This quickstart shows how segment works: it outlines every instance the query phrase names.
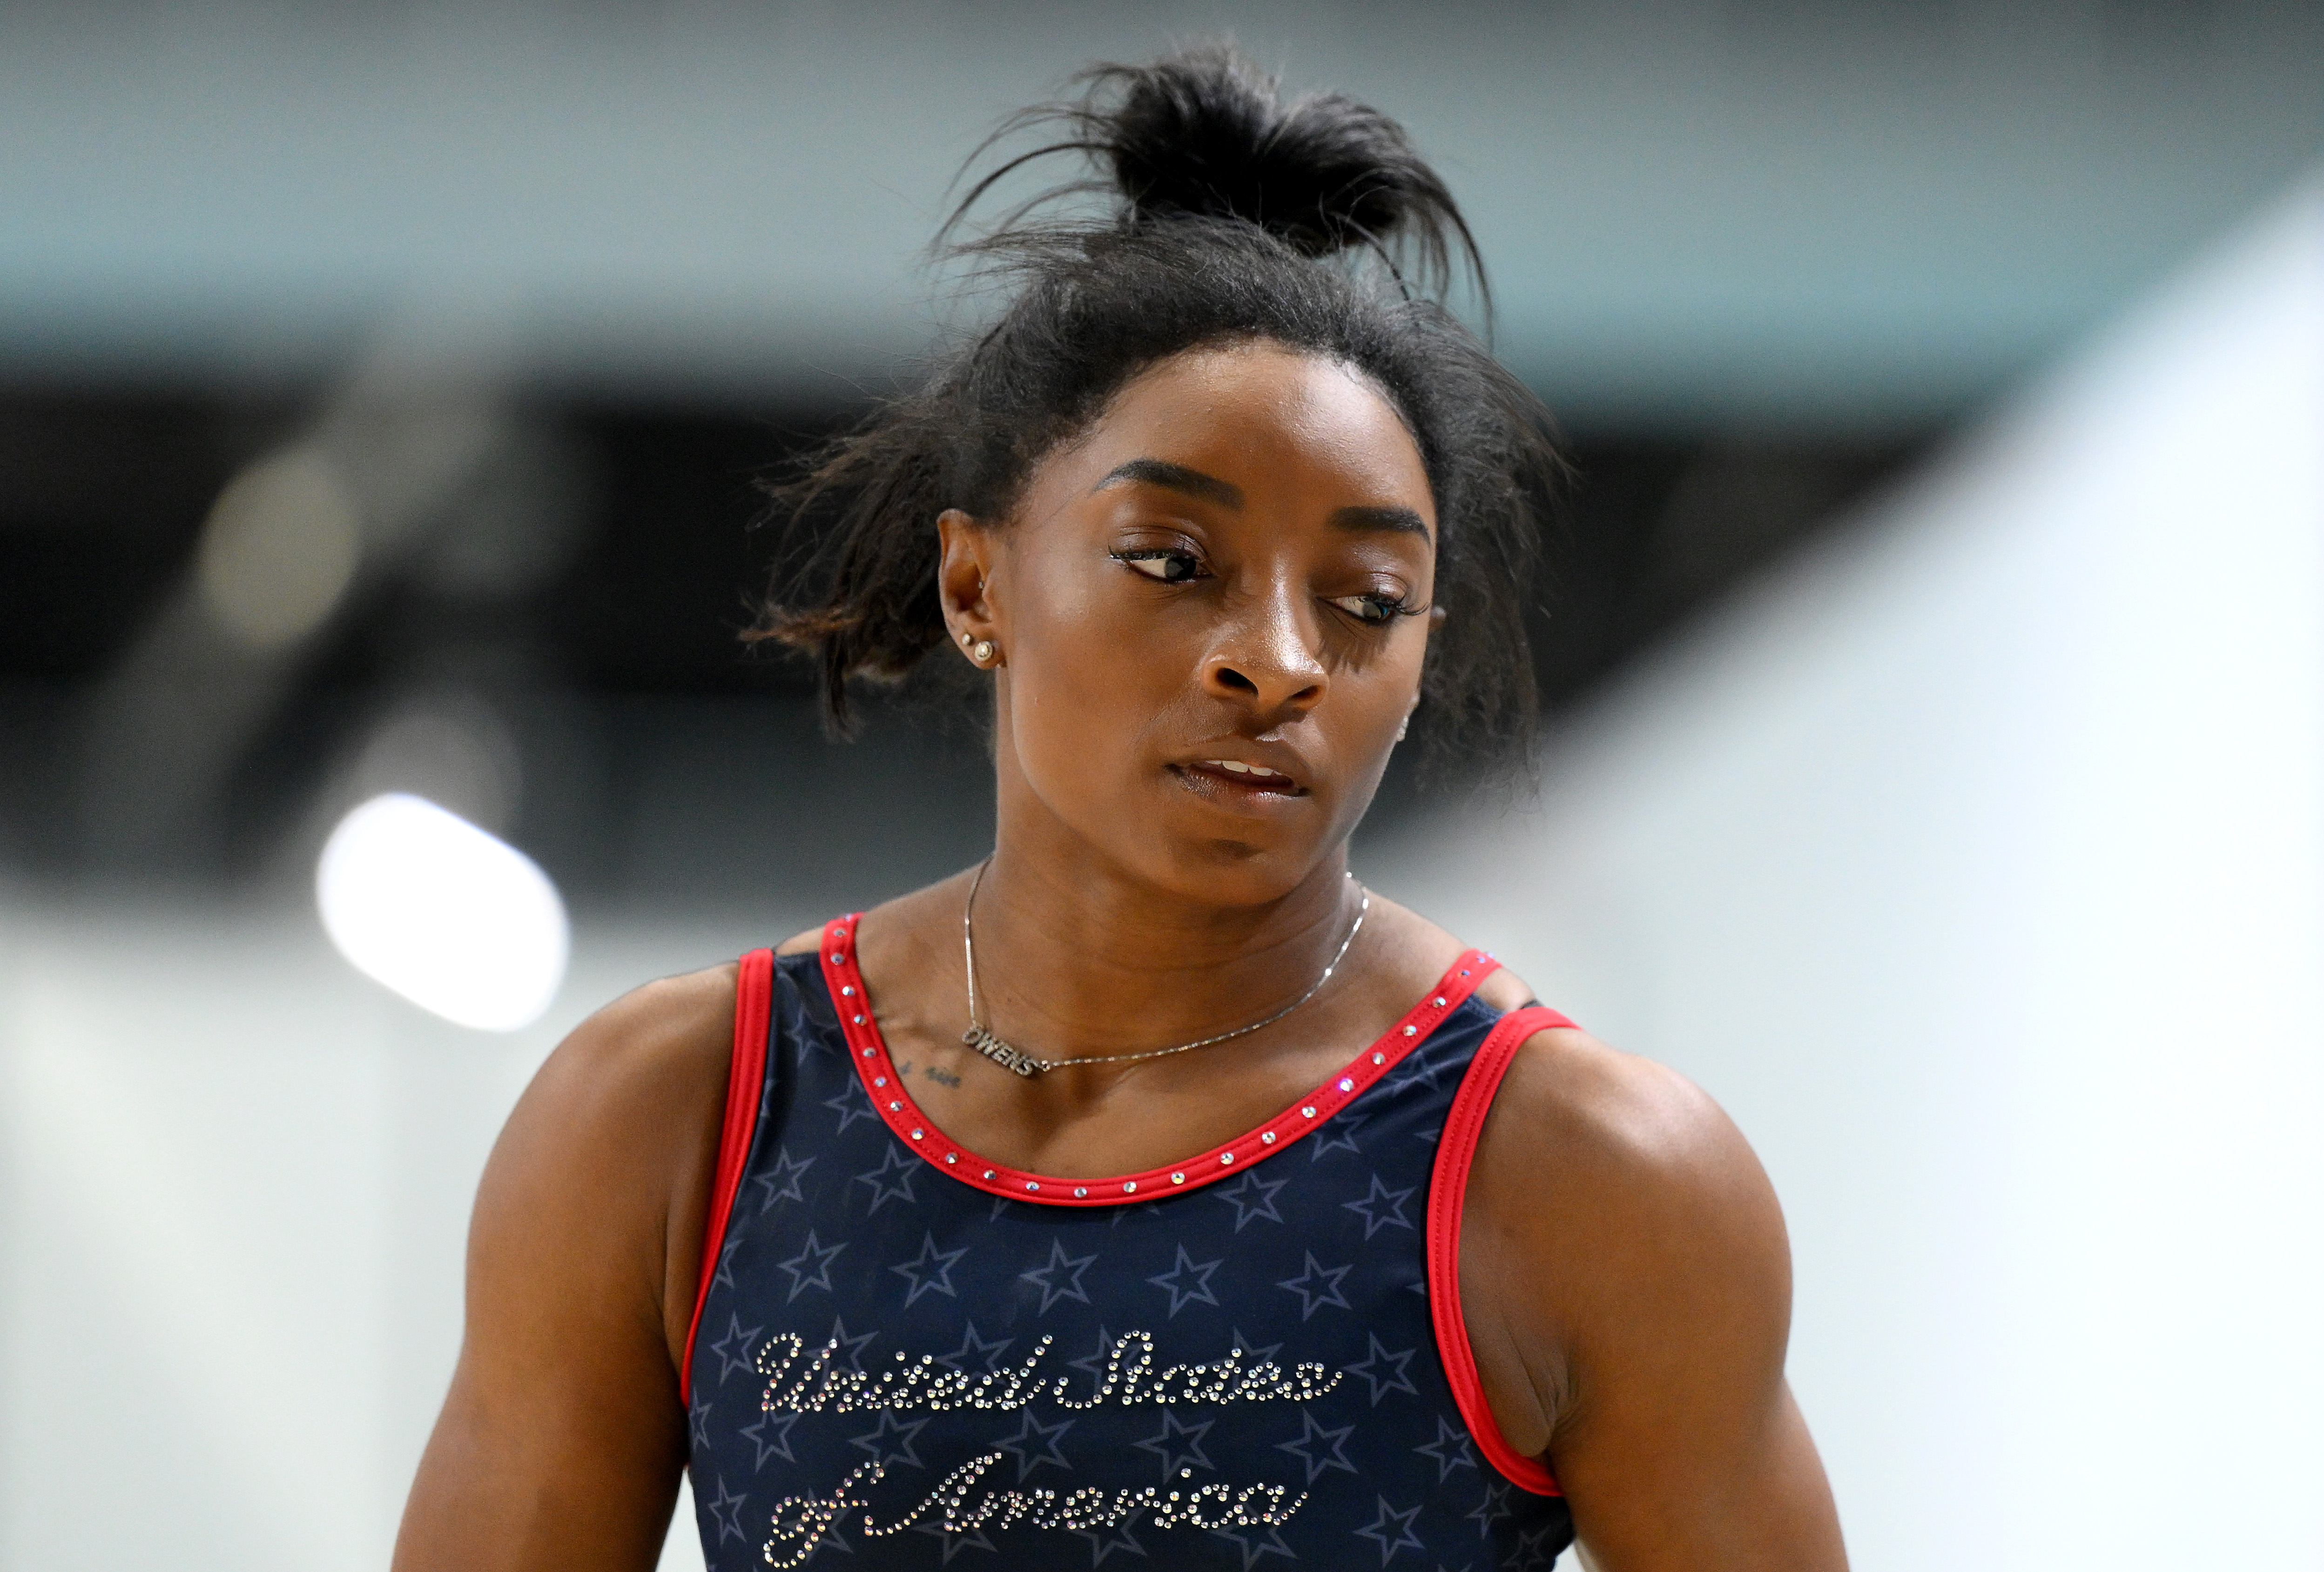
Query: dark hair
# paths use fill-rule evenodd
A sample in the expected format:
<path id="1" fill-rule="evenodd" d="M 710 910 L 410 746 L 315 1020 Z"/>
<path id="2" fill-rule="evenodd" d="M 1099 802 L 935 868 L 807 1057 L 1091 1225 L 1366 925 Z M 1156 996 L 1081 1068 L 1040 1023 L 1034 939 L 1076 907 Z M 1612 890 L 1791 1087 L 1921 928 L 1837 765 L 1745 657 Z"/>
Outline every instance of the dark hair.
<path id="1" fill-rule="evenodd" d="M 899 679 L 946 637 L 937 590 L 936 514 L 952 507 L 994 524 L 1006 519 L 1035 464 L 1095 419 L 1135 374 L 1181 351 L 1238 341 L 1270 341 L 1344 363 L 1372 381 L 1401 414 L 1426 464 L 1440 521 L 1435 600 L 1449 614 L 1431 640 L 1419 718 L 1437 753 L 1523 757 L 1535 723 L 1536 693 L 1525 626 L 1544 512 L 1561 472 L 1544 408 L 1441 302 L 1460 259 L 1486 298 L 1482 263 L 1452 196 L 1391 119 L 1335 93 L 1282 101 L 1275 83 L 1227 46 L 1213 43 L 1141 66 L 1102 65 L 1080 77 L 1081 97 L 1020 112 L 979 150 L 1028 129 L 1057 128 L 1063 135 L 995 169 L 970 189 L 938 237 L 938 255 L 967 258 L 1014 295 L 989 326 L 941 358 L 919 391 L 887 402 L 773 492 L 795 529 L 826 523 L 781 570 L 752 638 L 777 639 L 817 657 L 827 723 L 847 734 L 850 678 Z M 1017 208 L 983 235 L 947 246 L 973 204 L 1026 161 L 1059 152 L 1084 153 L 1111 177 L 1058 187 Z M 1106 216 L 1028 221 L 1046 201 L 1087 192 L 1112 193 Z"/>

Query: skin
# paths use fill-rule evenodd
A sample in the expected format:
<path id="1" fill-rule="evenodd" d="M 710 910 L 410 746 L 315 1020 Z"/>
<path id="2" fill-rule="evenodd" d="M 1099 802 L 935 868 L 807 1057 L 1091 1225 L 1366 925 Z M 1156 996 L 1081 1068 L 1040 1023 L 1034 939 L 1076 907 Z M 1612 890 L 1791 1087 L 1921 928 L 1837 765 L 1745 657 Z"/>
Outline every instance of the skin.
<path id="1" fill-rule="evenodd" d="M 1282 1007 L 1317 975 L 1355 916 L 1344 851 L 1412 707 L 1431 627 L 1435 512 L 1418 451 L 1389 404 L 1347 368 L 1265 344 L 1182 354 L 1134 379 L 1086 433 L 1038 464 L 1005 528 L 945 513 L 940 589 L 954 644 L 995 646 L 997 848 L 975 903 L 982 1016 L 1006 1037 L 1055 1058 L 1135 1052 L 1223 1031 Z M 1462 1301 L 1490 1410 L 1514 1448 L 1551 1466 L 1572 1503 L 1587 1563 L 1606 1572 L 1831 1571 L 1847 1564 L 1824 1472 L 1783 1375 L 1790 1301 L 1788 1250 L 1778 1205 L 1745 1140 L 1709 1099 L 1672 1071 L 1561 1029 L 1522 1047 L 1487 1120 L 1469 1188 L 1461 1266 Z M 416 1481 L 395 1555 L 398 1570 L 652 1567 L 686 1455 L 677 1383 L 693 1301 L 732 1034 L 733 966 L 649 985 L 587 1021 L 553 1055 L 514 1112 L 484 1173 L 471 1235 L 467 1332 L 451 1392 Z M 1017 1079 L 959 1044 L 967 1016 L 958 936 L 967 872 L 867 913 L 856 951 L 889 1044 L 923 1108 L 959 1143 L 1019 1168 L 1087 1177 L 1153 1167 L 1235 1137 L 1296 1099 L 1398 1017 L 1464 948 L 1428 921 L 1378 896 L 1346 964 L 1293 1022 L 1195 1053 Z M 1503 1009 L 1526 1003 L 1531 990 L 1503 971 L 1482 992 Z M 1261 787 L 1204 760 L 1260 765 L 1285 778 Z"/>

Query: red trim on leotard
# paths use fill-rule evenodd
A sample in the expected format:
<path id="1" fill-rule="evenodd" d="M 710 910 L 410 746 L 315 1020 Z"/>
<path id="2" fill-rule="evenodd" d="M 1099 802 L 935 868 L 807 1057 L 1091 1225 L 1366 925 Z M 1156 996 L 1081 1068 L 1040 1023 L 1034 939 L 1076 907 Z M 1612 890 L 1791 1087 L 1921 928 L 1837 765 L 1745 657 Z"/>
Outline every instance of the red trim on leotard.
<path id="1" fill-rule="evenodd" d="M 1481 1453 L 1509 1481 L 1536 1494 L 1562 1494 L 1553 1475 L 1540 1463 L 1518 1454 L 1503 1435 L 1485 1399 L 1461 1302 L 1459 1269 L 1462 1217 L 1472 1160 L 1491 1101 L 1517 1050 L 1538 1031 L 1574 1025 L 1568 1016 L 1536 1005 L 1511 1012 L 1498 1024 L 1476 1053 L 1448 1113 L 1434 1162 L 1428 1208 L 1426 1252 L 1430 1305 L 1440 1356 L 1460 1411 Z"/>
<path id="2" fill-rule="evenodd" d="M 1305 1098 L 1233 1141 L 1179 1162 L 1136 1173 L 1073 1178 L 1019 1171 L 983 1158 L 948 1138 L 917 1106 L 897 1076 L 856 964 L 853 939 L 859 913 L 826 924 L 820 960 L 854 1066 L 876 1111 L 904 1144 L 947 1175 L 989 1193 L 1044 1204 L 1088 1207 L 1132 1203 L 1217 1181 L 1287 1146 L 1322 1125 L 1396 1065 L 1464 1001 L 1499 964 L 1480 951 L 1465 951 L 1420 1002 L 1377 1041 Z"/>
<path id="3" fill-rule="evenodd" d="M 760 1109 L 772 1000 L 773 952 L 761 948 L 742 957 L 737 979 L 733 1042 L 710 1211 L 705 1230 L 696 1300 L 687 1337 L 681 1375 L 681 1401 L 690 1402 L 690 1370 L 704 1310 L 755 1132 Z"/>

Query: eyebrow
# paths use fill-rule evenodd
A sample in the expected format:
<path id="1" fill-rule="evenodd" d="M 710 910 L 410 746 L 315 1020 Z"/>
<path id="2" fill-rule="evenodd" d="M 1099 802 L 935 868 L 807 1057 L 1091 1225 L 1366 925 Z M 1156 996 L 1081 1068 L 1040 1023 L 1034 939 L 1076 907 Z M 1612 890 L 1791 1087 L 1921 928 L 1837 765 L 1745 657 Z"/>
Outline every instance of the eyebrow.
<path id="1" fill-rule="evenodd" d="M 1430 531 L 1423 518 L 1412 510 L 1399 507 L 1351 506 L 1336 509 L 1329 518 L 1333 528 L 1356 532 L 1389 531 L 1413 533 L 1428 538 Z"/>
<path id="2" fill-rule="evenodd" d="M 1246 504 L 1243 491 L 1231 483 L 1177 464 L 1144 456 L 1126 462 L 1111 472 L 1092 489 L 1093 492 L 1120 483 L 1134 483 L 1157 486 L 1238 510 Z M 1347 506 L 1333 510 L 1329 520 L 1334 529 L 1359 533 L 1381 532 L 1410 533 L 1431 538 L 1431 531 L 1423 518 L 1412 509 L 1390 506 Z"/>
<path id="3" fill-rule="evenodd" d="M 1246 501 L 1240 487 L 1176 464 L 1152 458 L 1138 458 L 1117 466 L 1093 488 L 1093 492 L 1120 483 L 1132 482 L 1170 489 L 1193 497 L 1240 510 Z"/>

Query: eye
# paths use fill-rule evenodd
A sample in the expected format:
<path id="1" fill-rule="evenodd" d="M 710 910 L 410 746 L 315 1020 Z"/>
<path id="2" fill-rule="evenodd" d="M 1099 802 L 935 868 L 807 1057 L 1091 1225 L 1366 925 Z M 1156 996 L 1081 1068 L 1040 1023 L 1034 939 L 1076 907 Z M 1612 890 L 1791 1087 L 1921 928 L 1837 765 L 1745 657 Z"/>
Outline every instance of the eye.
<path id="1" fill-rule="evenodd" d="M 1111 553 L 1112 557 L 1144 575 L 1163 583 L 1182 584 L 1204 575 L 1199 559 L 1191 552 L 1175 547 L 1152 547 Z"/>
<path id="2" fill-rule="evenodd" d="M 1379 593 L 1333 598 L 1330 602 L 1361 622 L 1372 626 L 1384 626 L 1400 616 L 1415 614 L 1416 610 L 1405 596 Z"/>

